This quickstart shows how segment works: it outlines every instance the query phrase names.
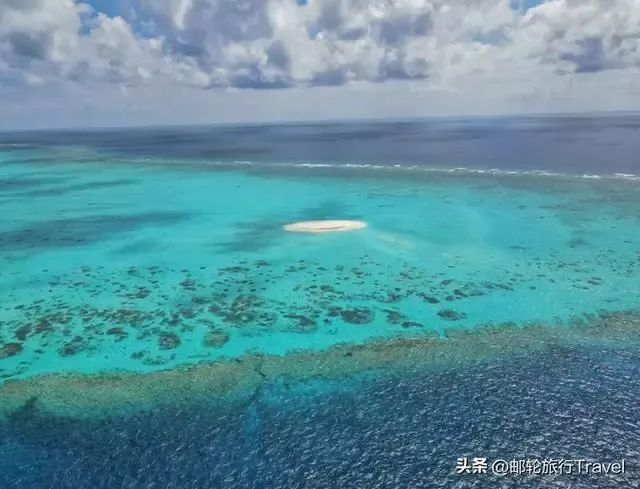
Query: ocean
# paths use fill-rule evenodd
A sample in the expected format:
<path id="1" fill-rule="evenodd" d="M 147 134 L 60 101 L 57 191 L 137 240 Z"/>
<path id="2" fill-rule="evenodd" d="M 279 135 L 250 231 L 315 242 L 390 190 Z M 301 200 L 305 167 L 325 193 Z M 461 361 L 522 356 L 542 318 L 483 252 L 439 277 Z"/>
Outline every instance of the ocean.
<path id="1" fill-rule="evenodd" d="M 0 136 L 0 488 L 225 488 L 586 487 L 640 487 L 640 435 L 640 159 L 640 115 L 546 116 L 401 121 L 13 132 Z M 626 462 L 623 474 L 535 473 L 492 474 L 492 461 L 530 465 L 535 461 Z M 285 224 L 326 218 L 365 221 L 367 228 L 341 233 L 311 234 L 286 232 Z M 463 459 L 487 459 L 487 473 L 456 473 Z"/>

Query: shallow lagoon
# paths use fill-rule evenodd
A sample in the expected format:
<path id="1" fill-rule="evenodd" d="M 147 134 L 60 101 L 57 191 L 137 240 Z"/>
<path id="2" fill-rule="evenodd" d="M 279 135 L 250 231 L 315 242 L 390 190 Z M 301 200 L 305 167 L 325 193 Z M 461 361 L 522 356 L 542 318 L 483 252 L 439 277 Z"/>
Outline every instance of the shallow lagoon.
<path id="1" fill-rule="evenodd" d="M 457 456 L 589 458 L 602 461 L 637 460 L 640 435 L 637 405 L 640 374 L 640 187 L 637 176 L 606 171 L 599 178 L 579 172 L 491 171 L 486 167 L 460 170 L 402 163 L 385 165 L 247 160 L 240 150 L 222 161 L 176 154 L 161 149 L 129 151 L 124 134 L 116 152 L 101 145 L 43 143 L 0 147 L 0 486 L 22 488 L 108 488 L 159 484 L 168 488 L 201 487 L 331 487 L 437 487 L 500 487 L 498 479 L 462 480 L 453 473 Z M 618 478 L 521 479 L 525 487 L 634 487 L 639 469 L 631 461 L 626 475 Z M 366 220 L 367 228 L 347 233 L 309 235 L 284 232 L 286 223 L 319 219 Z M 333 148 L 337 138 L 314 135 L 316 143 Z M 634 163 L 628 158 L 618 166 L 627 173 Z M 602 154 L 582 148 L 579 154 Z M 606 131 L 596 141 L 613 137 Z"/>
<path id="2" fill-rule="evenodd" d="M 0 373 L 4 380 L 54 372 L 146 371 L 257 352 L 276 354 L 385 337 L 443 335 L 448 328 L 470 328 L 488 323 L 562 322 L 589 312 L 630 310 L 640 306 L 640 186 L 624 180 L 601 181 L 564 177 L 520 175 L 454 174 L 393 169 L 221 166 L 121 161 L 106 164 L 73 154 L 74 161 L 69 163 L 59 149 L 54 162 L 19 161 L 40 153 L 14 151 L 3 155 L 2 226 L 0 230 L 3 358 Z M 282 225 L 304 219 L 361 218 L 369 227 L 351 233 L 308 236 L 284 232 Z"/>

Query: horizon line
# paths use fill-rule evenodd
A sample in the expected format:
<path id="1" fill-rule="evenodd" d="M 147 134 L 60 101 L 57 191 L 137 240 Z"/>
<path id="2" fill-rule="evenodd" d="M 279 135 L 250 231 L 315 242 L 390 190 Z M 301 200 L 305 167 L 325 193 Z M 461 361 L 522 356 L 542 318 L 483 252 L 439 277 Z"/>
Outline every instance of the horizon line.
<path id="1" fill-rule="evenodd" d="M 125 130 L 158 129 L 209 127 L 245 127 L 284 126 L 301 124 L 310 125 L 348 124 L 369 123 L 395 123 L 437 121 L 508 119 L 520 119 L 545 117 L 550 118 L 563 118 L 573 117 L 584 118 L 640 115 L 640 109 L 631 109 L 629 110 L 607 110 L 559 112 L 535 112 L 482 114 L 409 116 L 403 117 L 358 118 L 292 119 L 288 120 L 248 121 L 232 121 L 188 123 L 169 123 L 118 125 L 95 125 L 54 127 L 48 126 L 8 129 L 0 128 L 0 134 L 40 132 L 81 132 Z"/>

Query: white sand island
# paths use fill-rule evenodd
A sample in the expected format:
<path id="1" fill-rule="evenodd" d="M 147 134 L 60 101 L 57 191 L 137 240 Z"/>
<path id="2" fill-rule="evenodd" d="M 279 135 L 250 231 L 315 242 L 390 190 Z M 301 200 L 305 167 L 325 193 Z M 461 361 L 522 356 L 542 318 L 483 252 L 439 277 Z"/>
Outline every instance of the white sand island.
<path id="1" fill-rule="evenodd" d="M 313 221 L 304 221 L 288 224 L 284 226 L 284 230 L 291 232 L 316 233 L 338 232 L 351 231 L 365 228 L 367 225 L 365 222 L 356 220 L 315 220 Z"/>

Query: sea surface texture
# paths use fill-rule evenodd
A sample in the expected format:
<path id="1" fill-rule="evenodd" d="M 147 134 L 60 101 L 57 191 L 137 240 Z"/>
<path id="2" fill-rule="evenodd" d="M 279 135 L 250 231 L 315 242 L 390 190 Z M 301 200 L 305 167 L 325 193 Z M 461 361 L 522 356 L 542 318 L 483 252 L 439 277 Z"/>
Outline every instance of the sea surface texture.
<path id="1" fill-rule="evenodd" d="M 547 117 L 293 125 L 133 129 L 0 134 L 0 488 L 175 488 L 640 487 L 640 116 Z M 458 457 L 497 459 L 583 459 L 596 462 L 625 462 L 625 474 L 456 474 Z M 286 232 L 285 224 L 322 218 L 366 221 L 367 228 L 342 233 L 306 234 Z"/>

